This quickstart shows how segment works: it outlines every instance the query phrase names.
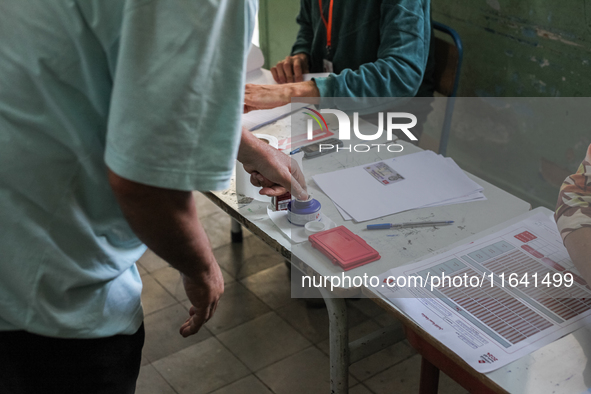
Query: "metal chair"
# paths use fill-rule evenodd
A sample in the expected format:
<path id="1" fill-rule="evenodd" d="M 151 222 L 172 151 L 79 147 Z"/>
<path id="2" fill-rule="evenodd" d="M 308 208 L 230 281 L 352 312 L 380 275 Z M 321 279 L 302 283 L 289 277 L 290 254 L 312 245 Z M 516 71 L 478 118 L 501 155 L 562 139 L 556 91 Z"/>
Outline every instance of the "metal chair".
<path id="1" fill-rule="evenodd" d="M 461 38 L 455 30 L 439 22 L 433 22 L 433 29 L 441 32 L 450 36 L 453 42 L 453 44 L 439 37 L 434 37 L 435 45 L 435 68 L 434 73 L 435 87 L 435 91 L 449 98 L 447 102 L 440 140 L 439 149 L 439 154 L 445 156 L 448 142 L 455 101 L 460 74 L 463 56 L 463 48 Z"/>

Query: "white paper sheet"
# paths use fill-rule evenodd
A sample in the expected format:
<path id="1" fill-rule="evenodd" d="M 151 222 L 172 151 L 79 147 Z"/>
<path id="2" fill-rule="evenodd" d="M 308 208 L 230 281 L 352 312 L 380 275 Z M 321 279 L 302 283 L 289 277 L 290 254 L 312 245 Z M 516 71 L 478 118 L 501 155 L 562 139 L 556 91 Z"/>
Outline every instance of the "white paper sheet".
<path id="1" fill-rule="evenodd" d="M 479 190 L 477 192 L 471 193 L 467 195 L 452 199 L 438 202 L 433 204 L 429 204 L 421 207 L 422 208 L 429 207 L 450 205 L 460 203 L 476 201 L 482 201 L 487 199 L 481 191 L 482 188 L 477 183 L 473 181 L 469 178 L 467 178 L 469 182 L 471 182 L 475 190 Z M 449 166 L 452 171 L 462 171 L 460 167 L 455 162 L 452 158 L 445 158 L 438 154 L 438 158 L 445 160 L 445 164 Z"/>
<path id="2" fill-rule="evenodd" d="M 401 181 L 387 185 L 382 184 L 368 173 L 366 169 L 370 164 L 317 175 L 313 177 L 318 186 L 341 208 L 356 221 L 361 222 L 412 209 L 445 203 L 449 203 L 454 199 L 464 198 L 482 190 L 480 186 L 470 179 L 460 169 L 454 169 L 450 163 L 431 151 L 424 151 L 382 161 L 405 178 Z"/>
<path id="3" fill-rule="evenodd" d="M 270 71 L 262 69 L 256 69 L 251 71 L 246 74 L 246 78 L 245 83 L 248 84 L 273 85 L 277 83 L 274 80 Z"/>
<path id="4" fill-rule="evenodd" d="M 246 69 L 247 73 L 253 71 L 260 69 L 264 64 L 264 56 L 261 50 L 257 45 L 251 44 L 251 45 L 247 59 L 247 64 Z"/>
<path id="5" fill-rule="evenodd" d="M 442 202 L 435 203 L 431 205 L 427 205 L 417 208 L 425 208 L 429 207 L 442 206 L 468 202 L 481 201 L 487 200 L 487 199 L 482 192 L 476 192 L 463 197 Z M 337 204 L 333 202 L 333 203 L 343 218 L 343 220 L 347 221 L 352 220 L 352 217 Z"/>
<path id="6" fill-rule="evenodd" d="M 380 283 L 402 283 L 399 278 L 421 277 L 426 281 L 424 287 L 416 286 L 390 287 L 382 285 L 377 290 L 418 323 L 424 329 L 457 354 L 479 372 L 490 372 L 542 347 L 591 321 L 591 290 L 580 277 L 563 245 L 555 223 L 542 212 L 490 235 L 416 263 L 390 270 L 380 276 Z M 436 284 L 443 272 L 449 277 L 466 277 L 470 280 L 450 286 L 430 288 L 431 283 Z M 573 286 L 556 286 L 555 275 L 574 274 Z M 552 279 L 549 286 L 542 281 L 547 276 Z"/>
<path id="7" fill-rule="evenodd" d="M 352 217 L 347 213 L 337 204 L 333 201 L 333 203 L 343 218 L 343 220 L 347 221 L 352 220 Z"/>
<path id="8" fill-rule="evenodd" d="M 250 130 L 261 128 L 261 126 L 267 125 L 276 122 L 308 105 L 304 103 L 291 103 L 286 105 L 267 110 L 256 110 L 242 115 L 242 125 Z"/>
<path id="9" fill-rule="evenodd" d="M 296 226 L 290 223 L 287 219 L 287 211 L 274 211 L 268 206 L 267 211 L 268 215 L 276 226 L 280 229 L 284 236 L 291 240 L 294 243 L 300 243 L 308 240 L 308 237 L 303 226 Z M 335 228 L 335 224 L 332 220 L 322 213 L 321 214 L 321 221 L 327 224 L 327 229 Z"/>
<path id="10" fill-rule="evenodd" d="M 482 201 L 487 200 L 482 192 L 478 191 L 459 198 L 456 198 L 431 204 L 420 207 L 421 208 L 450 205 L 461 203 L 477 201 Z"/>
<path id="11" fill-rule="evenodd" d="M 422 208 L 440 206 L 449 205 L 468 202 L 479 201 L 483 201 L 487 199 L 481 191 L 478 191 L 461 197 L 422 206 L 417 208 Z M 333 203 L 345 221 L 352 220 L 352 217 L 341 207 L 333 201 Z M 459 166 L 450 158 L 445 158 L 446 164 L 450 166 L 454 170 L 461 170 Z M 480 188 L 480 186 L 475 182 L 473 182 L 475 188 Z"/>

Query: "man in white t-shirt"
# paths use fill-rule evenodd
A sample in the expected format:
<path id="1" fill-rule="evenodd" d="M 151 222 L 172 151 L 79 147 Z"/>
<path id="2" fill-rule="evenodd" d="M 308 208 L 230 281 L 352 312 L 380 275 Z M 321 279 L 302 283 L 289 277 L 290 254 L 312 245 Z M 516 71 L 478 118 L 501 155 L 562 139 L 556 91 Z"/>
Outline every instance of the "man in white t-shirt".
<path id="1" fill-rule="evenodd" d="M 176 1 L 106 0 L 4 0 L 0 6 L 0 300 L 0 393 L 133 393 L 139 368 L 143 338 L 140 276 L 134 263 L 148 247 L 181 272 L 191 307 L 187 322 L 180 329 L 183 336 L 193 335 L 213 314 L 223 290 L 223 278 L 196 212 L 192 191 L 228 188 L 234 161 L 237 157 L 269 195 L 279 195 L 291 186 L 291 171 L 299 181 L 292 185 L 296 194 L 305 195 L 303 178 L 286 155 L 270 148 L 240 128 L 244 80 L 244 68 L 257 6 L 256 0 L 180 0 Z"/>

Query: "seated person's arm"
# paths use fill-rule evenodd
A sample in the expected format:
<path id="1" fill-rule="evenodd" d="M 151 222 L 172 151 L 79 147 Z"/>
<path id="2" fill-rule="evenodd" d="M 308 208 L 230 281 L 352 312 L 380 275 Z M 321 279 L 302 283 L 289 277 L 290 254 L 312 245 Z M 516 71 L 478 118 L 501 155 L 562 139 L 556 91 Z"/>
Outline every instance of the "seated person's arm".
<path id="1" fill-rule="evenodd" d="M 421 1 L 408 0 L 392 4 L 387 2 L 383 2 L 380 30 L 381 39 L 376 61 L 364 64 L 357 70 L 345 69 L 339 74 L 332 74 L 326 78 L 316 78 L 312 81 L 277 85 L 246 85 L 245 102 L 248 110 L 271 108 L 289 103 L 292 97 L 415 97 L 422 81 L 429 53 L 430 33 L 430 19 L 425 13 Z"/>
<path id="2" fill-rule="evenodd" d="M 579 168 L 576 174 L 569 176 L 564 182 L 561 188 L 558 200 L 555 216 L 558 228 L 564 241 L 566 247 L 573 262 L 587 283 L 591 284 L 591 144 L 588 149 L 586 157 Z"/>
<path id="3" fill-rule="evenodd" d="M 260 85 L 248 84 L 245 86 L 244 113 L 254 110 L 269 109 L 279 107 L 291 103 L 292 97 L 298 97 L 317 98 L 321 96 L 314 80 L 304 82 L 283 84 L 281 85 Z M 320 100 L 305 100 L 310 104 L 317 104 Z"/>
<path id="4" fill-rule="evenodd" d="M 296 20 L 300 27 L 297 37 L 292 50 L 292 54 L 270 69 L 274 79 L 279 84 L 289 84 L 279 88 L 275 85 L 255 85 L 247 84 L 245 92 L 245 104 L 244 111 L 278 107 L 291 102 L 291 97 L 319 97 L 320 95 L 315 83 L 311 81 L 303 82 L 303 74 L 309 73 L 309 56 L 314 36 L 311 19 L 310 1 L 302 1 L 300 11 Z"/>
<path id="5" fill-rule="evenodd" d="M 428 10 L 424 8 L 424 1 L 410 0 L 402 0 L 390 1 L 382 1 L 380 23 L 380 42 L 376 61 L 361 65 L 358 70 L 345 69 L 338 75 L 332 73 L 329 77 L 315 79 L 321 97 L 414 97 L 420 87 L 429 55 L 429 48 L 431 35 L 430 16 Z"/>

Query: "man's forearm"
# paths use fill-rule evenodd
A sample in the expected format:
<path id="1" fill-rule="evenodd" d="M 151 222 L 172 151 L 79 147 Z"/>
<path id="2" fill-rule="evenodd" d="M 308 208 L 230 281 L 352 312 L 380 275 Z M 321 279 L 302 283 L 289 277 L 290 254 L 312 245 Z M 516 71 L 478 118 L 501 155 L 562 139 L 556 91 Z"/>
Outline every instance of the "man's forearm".
<path id="1" fill-rule="evenodd" d="M 174 267 L 186 275 L 193 278 L 207 274 L 212 264 L 217 264 L 214 257 L 209 241 L 199 220 L 192 192 L 179 191 L 159 188 L 141 184 L 124 179 L 109 170 L 109 181 L 125 216 L 136 235 L 154 252 Z"/>
<path id="2" fill-rule="evenodd" d="M 262 142 L 253 134 L 249 131 L 243 128 L 240 146 L 238 154 L 238 160 L 243 164 L 246 171 L 251 174 L 251 181 L 254 185 L 263 187 L 261 193 L 271 196 L 278 196 L 283 194 L 287 191 L 291 192 L 295 197 L 303 199 L 308 197 L 306 189 L 305 179 L 303 174 L 297 164 L 291 157 L 268 145 Z"/>
<path id="3" fill-rule="evenodd" d="M 237 159 L 239 161 L 242 163 L 248 162 L 254 160 L 255 157 L 260 154 L 257 146 L 259 142 L 257 137 L 251 132 L 245 128 L 242 128 L 241 135 L 241 139 Z"/>

